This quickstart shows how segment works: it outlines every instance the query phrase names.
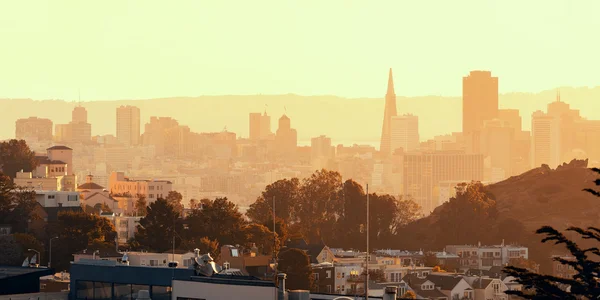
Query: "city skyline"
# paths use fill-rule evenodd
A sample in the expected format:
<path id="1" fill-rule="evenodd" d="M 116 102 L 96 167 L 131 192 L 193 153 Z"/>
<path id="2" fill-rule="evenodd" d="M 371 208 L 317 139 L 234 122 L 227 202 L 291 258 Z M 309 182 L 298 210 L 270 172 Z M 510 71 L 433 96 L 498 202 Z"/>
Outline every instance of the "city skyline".
<path id="1" fill-rule="evenodd" d="M 428 95 L 460 95 L 459 78 L 470 70 L 490 70 L 503 79 L 499 92 L 536 92 L 562 86 L 598 86 L 593 75 L 600 62 L 587 59 L 600 51 L 600 45 L 591 38 L 600 22 L 595 16 L 600 7 L 596 1 L 522 1 L 484 2 L 471 0 L 458 3 L 437 3 L 434 11 L 425 3 L 383 1 L 377 4 L 341 1 L 290 3 L 267 1 L 238 4 L 234 13 L 228 4 L 191 1 L 170 5 L 156 1 L 147 1 L 143 8 L 112 1 L 101 3 L 39 1 L 35 10 L 20 2 L 2 4 L 0 35 L 7 46 L 0 61 L 5 71 L 0 76 L 0 98 L 62 99 L 77 100 L 79 88 L 83 99 L 93 100 L 142 99 L 177 96 L 266 94 L 339 95 L 345 97 L 378 97 L 384 85 L 375 74 L 390 67 L 396 70 L 397 85 L 405 96 Z M 23 61 L 13 57 L 28 57 L 27 68 L 23 68 Z M 226 11 L 230 23 L 218 17 Z M 46 51 L 37 51 L 41 43 L 47 47 Z"/>

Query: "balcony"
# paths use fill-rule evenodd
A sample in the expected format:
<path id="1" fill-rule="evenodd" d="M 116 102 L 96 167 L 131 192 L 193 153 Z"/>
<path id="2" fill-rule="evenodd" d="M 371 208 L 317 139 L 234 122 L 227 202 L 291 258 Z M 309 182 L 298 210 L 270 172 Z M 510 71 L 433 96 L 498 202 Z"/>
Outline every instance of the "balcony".
<path id="1" fill-rule="evenodd" d="M 363 275 L 359 275 L 361 276 L 348 276 L 346 277 L 346 281 L 349 283 L 363 283 L 365 280 L 365 276 Z"/>

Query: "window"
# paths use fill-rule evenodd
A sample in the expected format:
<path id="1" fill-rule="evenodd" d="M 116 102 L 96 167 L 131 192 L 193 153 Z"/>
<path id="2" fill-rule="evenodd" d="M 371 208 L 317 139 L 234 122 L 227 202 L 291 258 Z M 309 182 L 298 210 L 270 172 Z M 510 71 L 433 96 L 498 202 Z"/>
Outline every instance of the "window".
<path id="1" fill-rule="evenodd" d="M 129 284 L 123 284 L 115 283 L 114 286 L 114 296 L 116 300 L 130 300 L 131 298 L 131 285 Z"/>
<path id="2" fill-rule="evenodd" d="M 152 286 L 152 290 L 151 299 L 154 300 L 170 300 L 171 296 L 170 287 L 164 286 Z"/>
<path id="3" fill-rule="evenodd" d="M 158 266 L 158 260 L 154 259 L 152 259 L 148 262 L 150 262 L 150 266 Z"/>
<path id="4" fill-rule="evenodd" d="M 150 290 L 150 287 L 146 285 L 131 285 L 131 299 L 137 299 L 138 297 L 138 292 L 141 290 Z"/>
<path id="5" fill-rule="evenodd" d="M 313 279 L 316 281 L 320 280 L 319 279 L 319 273 L 313 273 Z"/>
<path id="6" fill-rule="evenodd" d="M 327 293 L 331 293 L 331 285 L 327 285 L 326 287 L 326 291 Z"/>
<path id="7" fill-rule="evenodd" d="M 140 265 L 142 266 L 146 266 L 147 265 L 146 260 L 147 259 L 141 259 L 141 261 Z"/>
<path id="8" fill-rule="evenodd" d="M 327 279 L 331 278 L 331 270 L 327 270 L 326 273 L 326 275 L 327 273 L 326 278 L 329 278 Z"/>
<path id="9" fill-rule="evenodd" d="M 46 284 L 42 283 L 40 285 L 40 290 L 45 290 L 46 288 Z"/>
<path id="10" fill-rule="evenodd" d="M 110 283 L 98 282 L 94 282 L 94 299 L 107 299 L 107 300 L 112 298 L 112 288 Z"/>
<path id="11" fill-rule="evenodd" d="M 341 278 L 345 278 L 345 273 L 343 272 L 341 276 Z"/>
<path id="12" fill-rule="evenodd" d="M 55 199 L 55 195 L 48 195 L 48 199 Z"/>
<path id="13" fill-rule="evenodd" d="M 345 290 L 345 285 L 342 285 L 341 287 L 341 291 L 344 292 Z"/>

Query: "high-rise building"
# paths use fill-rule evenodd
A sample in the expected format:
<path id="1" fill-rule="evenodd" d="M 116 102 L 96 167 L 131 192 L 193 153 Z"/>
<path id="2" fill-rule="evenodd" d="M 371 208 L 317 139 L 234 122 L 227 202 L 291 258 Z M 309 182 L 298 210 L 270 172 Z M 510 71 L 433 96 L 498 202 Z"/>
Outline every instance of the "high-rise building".
<path id="1" fill-rule="evenodd" d="M 78 106 L 74 108 L 72 112 L 72 122 L 75 123 L 87 123 L 87 111 L 84 107 L 80 106 Z"/>
<path id="2" fill-rule="evenodd" d="M 391 152 L 394 153 L 397 149 L 402 148 L 405 152 L 417 150 L 420 144 L 419 137 L 418 117 L 411 115 L 403 115 L 401 116 L 395 116 L 391 118 Z"/>
<path id="3" fill-rule="evenodd" d="M 336 149 L 332 146 L 331 139 L 324 135 L 320 135 L 322 136 L 316 137 L 311 139 L 311 160 L 313 165 L 316 169 L 320 169 L 325 167 L 328 161 L 333 158 Z"/>
<path id="4" fill-rule="evenodd" d="M 532 122 L 531 155 L 531 167 L 534 168 L 539 167 L 543 164 L 547 164 L 552 168 L 556 168 L 560 163 L 560 118 L 546 114 L 541 111 L 535 111 L 532 116 Z"/>
<path id="5" fill-rule="evenodd" d="M 75 142 L 81 142 L 83 143 L 91 141 L 91 124 L 87 122 L 87 112 L 85 108 L 80 106 L 78 106 L 73 109 L 72 114 L 72 120 L 69 126 L 70 126 L 71 140 Z"/>
<path id="6" fill-rule="evenodd" d="M 138 107 L 130 106 L 121 106 L 116 109 L 117 120 L 116 133 L 118 142 L 124 145 L 129 146 L 135 146 L 139 144 L 140 136 L 140 110 Z"/>
<path id="7" fill-rule="evenodd" d="M 520 113 L 518 109 L 499 109 L 498 112 L 498 119 L 503 121 L 508 122 L 509 126 L 514 129 L 515 133 L 516 134 L 522 130 L 522 119 L 520 115 Z"/>
<path id="8" fill-rule="evenodd" d="M 578 110 L 571 109 L 569 104 L 561 101 L 560 92 L 557 92 L 556 99 L 554 102 L 548 104 L 547 111 L 549 116 L 555 117 L 559 119 L 560 127 L 560 159 L 559 163 L 566 160 L 569 161 L 573 158 L 569 156 L 575 148 L 576 142 L 576 134 L 579 130 L 577 124 L 582 119 Z"/>
<path id="9" fill-rule="evenodd" d="M 39 118 L 35 117 L 31 117 L 26 119 L 18 119 L 16 122 L 16 128 L 15 135 L 16 139 L 22 139 L 26 140 L 31 139 L 36 139 L 40 141 L 51 141 L 52 139 L 53 125 L 51 120 L 47 119 Z"/>
<path id="10" fill-rule="evenodd" d="M 382 133 L 380 143 L 380 151 L 383 156 L 388 156 L 392 154 L 392 147 L 391 143 L 392 137 L 392 127 L 391 129 L 392 117 L 397 116 L 396 100 L 396 96 L 394 88 L 392 70 L 391 67 L 389 71 L 387 91 L 385 98 L 384 118 L 383 119 Z"/>
<path id="11" fill-rule="evenodd" d="M 271 129 L 270 118 L 265 111 L 262 115 L 259 113 L 249 113 L 249 138 L 252 140 L 258 140 L 267 139 L 272 135 Z"/>
<path id="12" fill-rule="evenodd" d="M 506 179 L 508 176 L 517 175 L 512 172 L 513 158 L 513 153 L 515 149 L 515 131 L 509 122 L 498 119 L 494 119 L 485 121 L 481 136 L 481 144 L 482 154 L 490 160 L 490 165 L 489 172 L 486 172 L 485 180 L 488 181 L 494 182 Z M 504 174 L 495 179 L 492 175 L 494 170 L 499 173 Z"/>
<path id="13" fill-rule="evenodd" d="M 482 181 L 484 172 L 483 167 L 483 154 L 466 154 L 461 151 L 435 151 L 433 152 L 420 152 L 406 153 L 404 157 L 403 184 L 404 195 L 416 201 L 422 208 L 424 214 L 429 214 L 437 205 L 438 199 L 434 197 L 434 188 L 438 186 L 442 181 L 450 181 L 467 180 Z"/>
<path id="14" fill-rule="evenodd" d="M 490 71 L 471 71 L 469 76 L 463 77 L 463 133 L 468 133 L 482 129 L 483 121 L 493 119 L 498 116 L 498 77 L 492 77 Z"/>
<path id="15" fill-rule="evenodd" d="M 278 151 L 283 155 L 289 157 L 293 156 L 295 154 L 297 146 L 297 134 L 296 130 L 291 128 L 291 122 L 289 117 L 284 114 L 279 120 L 279 125 L 276 134 L 276 140 Z"/>

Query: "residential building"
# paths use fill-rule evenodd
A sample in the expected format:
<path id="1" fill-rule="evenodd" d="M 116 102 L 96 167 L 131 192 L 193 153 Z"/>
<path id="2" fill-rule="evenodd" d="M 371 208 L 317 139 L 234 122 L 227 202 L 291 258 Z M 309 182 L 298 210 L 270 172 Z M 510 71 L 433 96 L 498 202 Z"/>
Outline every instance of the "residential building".
<path id="1" fill-rule="evenodd" d="M 505 245 L 504 242 L 500 245 L 485 246 L 477 245 L 450 245 L 446 246 L 445 251 L 448 253 L 459 255 L 459 263 L 462 269 L 478 269 L 489 270 L 495 267 L 499 267 L 507 265 L 511 259 L 520 259 L 518 258 L 528 259 L 528 248 L 526 247 L 515 245 Z"/>
<path id="2" fill-rule="evenodd" d="M 390 130 L 391 132 L 391 153 L 394 153 L 397 149 L 402 148 L 405 152 L 409 152 L 414 151 L 418 149 L 420 144 L 419 136 L 418 117 L 410 114 L 399 116 L 395 116 L 391 118 Z"/>
<path id="3" fill-rule="evenodd" d="M 556 260 L 556 258 L 564 259 L 565 260 L 570 261 L 574 261 L 577 259 L 573 256 L 563 256 L 555 255 L 551 257 L 552 259 L 552 275 L 559 278 L 570 279 L 572 279 L 574 275 L 578 274 L 578 273 L 574 268 L 574 267 L 566 264 L 562 264 L 562 263 Z"/>
<path id="4" fill-rule="evenodd" d="M 116 109 L 116 136 L 119 143 L 126 146 L 137 146 L 140 142 L 140 110 L 138 107 L 130 106 L 121 106 Z"/>
<path id="5" fill-rule="evenodd" d="M 274 275 L 274 268 L 271 266 L 273 257 L 271 253 L 267 255 L 259 253 L 258 249 L 255 245 L 249 249 L 245 249 L 241 247 L 229 245 L 225 245 L 221 247 L 221 251 L 218 263 L 231 269 L 239 269 L 243 274 L 265 279 L 272 278 Z"/>
<path id="6" fill-rule="evenodd" d="M 387 93 L 386 91 L 384 113 L 381 138 L 380 143 L 380 152 L 384 157 L 392 154 L 392 118 L 397 116 L 396 100 L 396 96 L 394 88 L 392 69 L 390 67 L 388 78 Z"/>
<path id="7" fill-rule="evenodd" d="M 33 117 L 25 119 L 17 119 L 15 126 L 15 138 L 19 140 L 21 139 L 25 140 L 48 141 L 52 141 L 53 135 L 53 125 L 52 120 L 48 119 Z"/>
<path id="8" fill-rule="evenodd" d="M 335 269 L 332 263 L 324 262 L 325 263 L 312 264 L 313 277 L 315 285 L 315 289 L 313 292 L 321 293 L 330 294 L 334 292 L 335 282 Z"/>
<path id="9" fill-rule="evenodd" d="M 164 180 L 137 180 L 126 177 L 123 172 L 112 172 L 109 179 L 109 190 L 111 194 L 120 196 L 129 195 L 133 196 L 142 195 L 147 198 L 148 204 L 153 202 L 159 198 L 165 198 L 172 189 L 172 182 Z"/>
<path id="10" fill-rule="evenodd" d="M 54 191 L 46 191 L 38 190 L 34 192 L 37 193 L 35 197 L 37 202 L 41 204 L 42 207 L 80 207 L 81 203 L 79 197 L 79 192 Z"/>
<path id="11" fill-rule="evenodd" d="M 463 109 L 463 133 L 469 133 L 481 129 L 484 121 L 493 119 L 498 116 L 498 78 L 492 76 L 490 71 L 471 71 L 469 75 L 463 78 L 463 97 L 462 101 Z"/>
<path id="12" fill-rule="evenodd" d="M 365 271 L 364 266 L 361 262 L 360 264 L 356 264 L 344 265 L 334 264 L 334 269 L 335 275 L 334 284 L 335 288 L 334 293 L 338 294 L 347 295 L 358 295 L 364 293 L 364 277 L 360 275 Z"/>
<path id="13" fill-rule="evenodd" d="M 544 113 L 540 111 L 533 112 L 532 119 L 531 158 L 531 167 L 535 168 L 539 167 L 543 164 L 549 165 L 552 168 L 556 168 L 560 163 L 560 118 Z"/>
<path id="14" fill-rule="evenodd" d="M 507 285 L 499 278 L 473 277 L 468 277 L 464 276 L 465 280 L 471 285 L 474 291 L 474 300 L 483 299 L 506 300 L 508 299 L 508 295 L 505 293 L 508 289 Z"/>

